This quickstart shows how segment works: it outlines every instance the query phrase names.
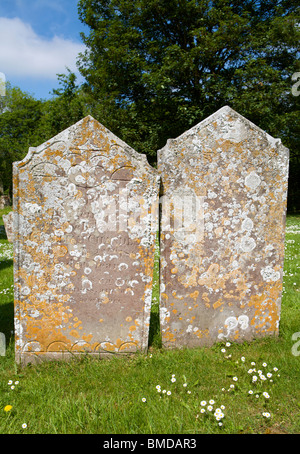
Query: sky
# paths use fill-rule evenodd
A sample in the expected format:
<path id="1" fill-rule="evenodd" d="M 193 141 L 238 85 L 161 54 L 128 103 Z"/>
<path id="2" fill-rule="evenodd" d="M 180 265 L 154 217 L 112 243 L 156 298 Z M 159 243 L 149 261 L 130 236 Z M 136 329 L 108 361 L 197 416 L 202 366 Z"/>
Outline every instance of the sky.
<path id="1" fill-rule="evenodd" d="M 0 0 L 0 82 L 5 80 L 10 82 L 12 86 L 17 86 L 23 91 L 32 95 L 37 99 L 49 99 L 52 95 L 52 90 L 59 87 L 57 75 L 62 73 L 67 74 L 67 67 L 78 75 L 78 83 L 83 81 L 76 66 L 77 55 L 85 49 L 80 36 L 80 32 L 88 33 L 89 29 L 79 21 L 77 6 L 78 0 Z"/>

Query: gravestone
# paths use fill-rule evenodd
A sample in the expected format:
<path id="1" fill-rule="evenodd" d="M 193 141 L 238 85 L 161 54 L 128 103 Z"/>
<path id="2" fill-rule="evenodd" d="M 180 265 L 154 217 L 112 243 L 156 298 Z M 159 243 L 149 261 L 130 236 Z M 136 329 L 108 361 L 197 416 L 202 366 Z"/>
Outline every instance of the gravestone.
<path id="1" fill-rule="evenodd" d="M 156 234 L 158 229 L 157 211 L 159 182 L 157 171 L 150 167 L 145 156 L 137 153 L 89 115 L 39 147 L 30 149 L 25 159 L 14 164 L 14 209 L 16 217 L 14 244 L 16 360 L 24 363 L 50 358 L 65 358 L 85 352 L 102 356 L 113 354 L 130 353 L 147 350 L 152 287 L 152 277 Z"/>
<path id="2" fill-rule="evenodd" d="M 5 207 L 10 206 L 11 202 L 11 200 L 9 196 L 10 195 L 0 195 L 0 209 L 4 209 Z"/>
<path id="3" fill-rule="evenodd" d="M 13 241 L 13 220 L 14 216 L 13 215 L 13 211 L 10 211 L 7 215 L 3 215 L 2 217 L 4 225 L 7 238 L 7 239 L 11 244 Z"/>
<path id="4" fill-rule="evenodd" d="M 163 346 L 170 347 L 210 345 L 214 342 L 228 340 L 237 341 L 250 340 L 256 337 L 278 334 L 282 288 L 288 169 L 288 151 L 281 143 L 230 108 L 225 106 L 209 117 L 176 139 L 168 141 L 165 147 L 158 152 L 158 169 L 161 175 L 162 187 L 162 220 L 160 240 L 161 250 L 160 316 Z"/>

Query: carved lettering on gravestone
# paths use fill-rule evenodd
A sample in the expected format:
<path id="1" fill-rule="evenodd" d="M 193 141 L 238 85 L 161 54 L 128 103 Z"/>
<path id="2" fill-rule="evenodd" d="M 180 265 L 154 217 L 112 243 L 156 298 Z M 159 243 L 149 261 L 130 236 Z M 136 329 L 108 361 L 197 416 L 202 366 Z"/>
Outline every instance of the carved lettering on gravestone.
<path id="1" fill-rule="evenodd" d="M 162 197 L 161 256 L 160 314 L 163 344 L 168 347 L 197 346 L 224 340 L 248 340 L 260 336 L 278 333 L 282 288 L 288 169 L 288 151 L 279 140 L 273 138 L 230 108 L 226 106 L 174 140 L 169 140 L 166 146 L 158 152 L 158 169 L 161 175 L 163 193 Z"/>
<path id="2" fill-rule="evenodd" d="M 158 227 L 157 211 L 159 180 L 157 172 L 149 166 L 145 156 L 137 153 L 91 117 L 88 116 L 39 147 L 30 149 L 24 160 L 14 164 L 14 210 L 16 214 L 15 251 L 15 306 L 16 360 L 27 362 L 38 357 L 57 357 L 85 351 L 92 353 L 123 353 L 147 349 L 151 299 L 155 238 Z"/>

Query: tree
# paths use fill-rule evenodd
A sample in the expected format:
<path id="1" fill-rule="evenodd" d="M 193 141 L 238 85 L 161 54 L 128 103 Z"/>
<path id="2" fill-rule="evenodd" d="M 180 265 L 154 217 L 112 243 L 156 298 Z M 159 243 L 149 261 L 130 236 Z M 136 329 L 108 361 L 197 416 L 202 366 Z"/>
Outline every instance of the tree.
<path id="1" fill-rule="evenodd" d="M 26 156 L 29 147 L 34 147 L 39 145 L 81 119 L 86 115 L 86 110 L 88 107 L 82 90 L 76 83 L 76 75 L 69 70 L 67 75 L 59 73 L 58 78 L 60 84 L 60 88 L 53 91 L 53 97 L 48 100 L 37 100 L 29 94 L 24 92 L 19 87 L 12 87 L 8 82 L 6 85 L 6 96 L 0 98 L 0 182 L 2 181 L 5 192 L 12 194 L 12 163 L 21 160 Z"/>
<path id="2" fill-rule="evenodd" d="M 40 136 L 38 131 L 38 127 L 42 114 L 42 101 L 37 100 L 29 94 L 21 91 L 18 87 L 12 87 L 8 82 L 6 85 L 6 96 L 1 99 L 0 112 L 0 176 L 3 183 L 4 191 L 11 194 L 12 190 L 12 162 L 23 159 L 27 153 L 29 146 L 33 146 L 38 145 Z"/>
<path id="3" fill-rule="evenodd" d="M 231 0 L 107 0 L 80 0 L 78 4 L 79 17 L 89 28 L 89 32 L 81 35 L 88 50 L 78 58 L 78 67 L 86 80 L 85 89 L 89 96 L 92 111 L 99 120 L 139 151 L 148 154 L 150 161 L 155 160 L 156 150 L 165 145 L 167 139 L 177 136 L 223 106 L 228 105 L 274 136 L 282 138 L 285 145 L 290 148 L 291 161 L 290 174 L 293 181 L 300 179 L 295 167 L 299 159 L 299 98 L 291 94 L 293 73 L 300 70 L 298 46 L 300 34 L 298 1 L 292 0 Z"/>
<path id="4" fill-rule="evenodd" d="M 43 117 L 41 123 L 41 129 L 46 140 L 57 134 L 83 118 L 87 114 L 88 108 L 83 90 L 77 85 L 76 75 L 67 68 L 68 74 L 59 74 L 57 75 L 60 86 L 61 87 L 52 91 L 53 96 L 52 99 L 45 101 L 43 108 Z"/>

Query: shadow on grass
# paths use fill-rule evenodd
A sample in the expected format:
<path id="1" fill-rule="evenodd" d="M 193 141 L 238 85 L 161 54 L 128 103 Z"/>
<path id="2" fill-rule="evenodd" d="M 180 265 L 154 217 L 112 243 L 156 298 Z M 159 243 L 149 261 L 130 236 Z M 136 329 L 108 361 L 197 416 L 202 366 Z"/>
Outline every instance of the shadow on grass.
<path id="1" fill-rule="evenodd" d="M 13 265 L 13 260 L 11 259 L 5 259 L 1 261 L 0 262 L 0 271 L 6 268 L 12 267 Z"/>
<path id="2" fill-rule="evenodd" d="M 7 346 L 10 342 L 12 337 L 13 337 L 14 323 L 14 304 L 12 300 L 11 302 L 4 304 L 0 306 L 0 332 L 5 334 L 6 341 Z"/>
<path id="3" fill-rule="evenodd" d="M 159 311 L 151 311 L 150 322 L 149 331 L 149 335 L 148 346 L 151 347 L 161 348 L 162 346 L 161 334 L 160 329 L 160 324 Z"/>

